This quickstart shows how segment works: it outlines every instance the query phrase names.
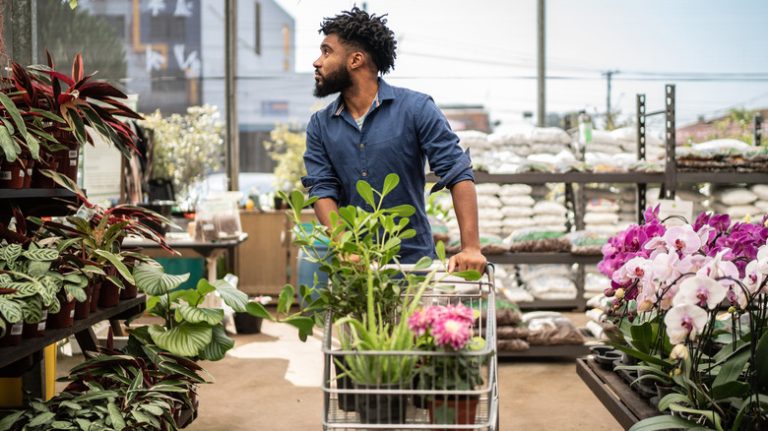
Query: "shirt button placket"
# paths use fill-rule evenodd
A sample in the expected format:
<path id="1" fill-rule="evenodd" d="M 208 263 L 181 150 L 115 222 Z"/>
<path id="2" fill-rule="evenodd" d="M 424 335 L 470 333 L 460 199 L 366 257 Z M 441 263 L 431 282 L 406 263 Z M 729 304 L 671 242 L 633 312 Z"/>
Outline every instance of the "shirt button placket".
<path id="1" fill-rule="evenodd" d="M 361 176 L 364 178 L 368 177 L 367 163 L 367 159 L 366 155 L 365 150 L 366 143 L 362 141 L 359 144 L 360 155 L 361 165 Z"/>

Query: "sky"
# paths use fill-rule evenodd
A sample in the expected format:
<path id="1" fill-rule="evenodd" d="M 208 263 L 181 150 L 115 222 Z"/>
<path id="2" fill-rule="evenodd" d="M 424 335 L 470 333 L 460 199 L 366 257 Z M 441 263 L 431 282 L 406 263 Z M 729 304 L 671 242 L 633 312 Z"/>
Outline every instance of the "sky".
<path id="1" fill-rule="evenodd" d="M 768 0 L 546 0 L 546 107 L 548 112 L 587 111 L 598 116 L 606 110 L 606 80 L 602 72 L 615 69 L 611 99 L 612 107 L 625 117 L 634 115 L 636 94 L 645 93 L 650 111 L 664 108 L 664 84 L 676 84 L 678 125 L 690 124 L 702 116 L 709 120 L 734 107 L 755 108 L 768 107 L 768 7 Z M 536 0 L 366 0 L 368 12 L 388 15 L 389 25 L 398 39 L 397 58 L 394 71 L 384 77 L 388 82 L 430 94 L 439 105 L 473 104 L 486 106 L 493 119 L 503 124 L 523 123 L 523 112 L 537 112 L 536 60 Z M 296 66 L 298 72 L 310 72 L 322 38 L 317 32 L 322 18 L 364 3 L 347 0 L 275 0 L 294 17 L 296 26 Z"/>

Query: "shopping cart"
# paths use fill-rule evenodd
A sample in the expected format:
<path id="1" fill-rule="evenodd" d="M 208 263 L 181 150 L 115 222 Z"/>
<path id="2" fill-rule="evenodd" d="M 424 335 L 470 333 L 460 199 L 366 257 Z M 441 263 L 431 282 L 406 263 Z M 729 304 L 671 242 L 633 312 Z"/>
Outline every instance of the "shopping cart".
<path id="1" fill-rule="evenodd" d="M 330 313 L 326 316 L 323 341 L 324 363 L 324 375 L 323 379 L 324 403 L 323 429 L 378 429 L 483 430 L 498 431 L 498 389 L 494 279 L 493 266 L 489 265 L 481 280 L 471 282 L 449 276 L 445 278 L 438 276 L 439 281 L 430 286 L 420 299 L 423 305 L 444 305 L 461 303 L 482 312 L 482 317 L 475 321 L 473 330 L 486 340 L 483 348 L 467 352 L 407 351 L 342 351 L 334 341 L 332 319 Z M 482 384 L 463 391 L 438 384 L 439 379 L 423 379 L 394 385 L 365 386 L 355 385 L 345 377 L 338 364 L 356 355 L 369 355 L 388 356 L 395 360 L 399 358 L 414 358 L 416 364 L 425 364 L 458 359 L 454 356 L 464 355 L 464 359 L 479 365 L 472 371 L 481 374 Z M 409 271 L 412 267 L 403 269 Z"/>

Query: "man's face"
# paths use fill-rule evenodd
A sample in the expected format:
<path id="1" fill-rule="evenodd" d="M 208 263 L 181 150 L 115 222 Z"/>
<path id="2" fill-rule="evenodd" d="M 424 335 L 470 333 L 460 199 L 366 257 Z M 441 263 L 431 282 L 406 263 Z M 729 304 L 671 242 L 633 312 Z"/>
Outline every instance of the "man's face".
<path id="1" fill-rule="evenodd" d="M 330 34 L 325 37 L 320 47 L 321 53 L 317 60 L 313 64 L 315 71 L 315 86 L 314 95 L 317 97 L 323 97 L 340 92 L 352 86 L 352 80 L 346 64 L 348 55 L 346 48 L 344 47 L 336 34 Z"/>

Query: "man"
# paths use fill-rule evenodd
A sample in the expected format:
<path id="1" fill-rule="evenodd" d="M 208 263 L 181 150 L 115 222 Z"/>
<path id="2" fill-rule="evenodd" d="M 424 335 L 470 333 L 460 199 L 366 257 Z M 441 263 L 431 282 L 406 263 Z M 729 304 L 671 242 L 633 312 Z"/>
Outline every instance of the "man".
<path id="1" fill-rule="evenodd" d="M 349 204 L 365 207 L 364 201 L 357 195 L 355 185 L 358 180 L 365 180 L 380 191 L 386 174 L 394 173 L 400 176 L 400 185 L 386 198 L 385 207 L 403 204 L 413 205 L 417 212 L 411 217 L 410 226 L 418 232 L 414 238 L 404 241 L 401 247 L 401 263 L 413 263 L 423 256 L 435 256 L 433 239 L 425 210 L 425 158 L 440 179 L 433 192 L 446 187 L 450 189 L 461 233 L 462 251 L 450 258 L 447 271 L 484 270 L 486 260 L 480 251 L 477 216 L 477 201 L 470 158 L 459 148 L 457 136 L 451 131 L 447 121 L 429 96 L 409 90 L 391 86 L 378 76 L 388 73 L 394 66 L 396 42 L 384 16 L 371 15 L 357 7 L 322 22 L 320 30 L 325 36 L 320 47 L 321 55 L 313 64 L 315 71 L 315 96 L 320 97 L 341 93 L 337 100 L 312 116 L 307 129 L 307 147 L 304 157 L 307 173 L 302 182 L 312 196 L 318 197 L 314 207 L 316 215 L 322 224 L 331 227 L 329 213 Z"/>

